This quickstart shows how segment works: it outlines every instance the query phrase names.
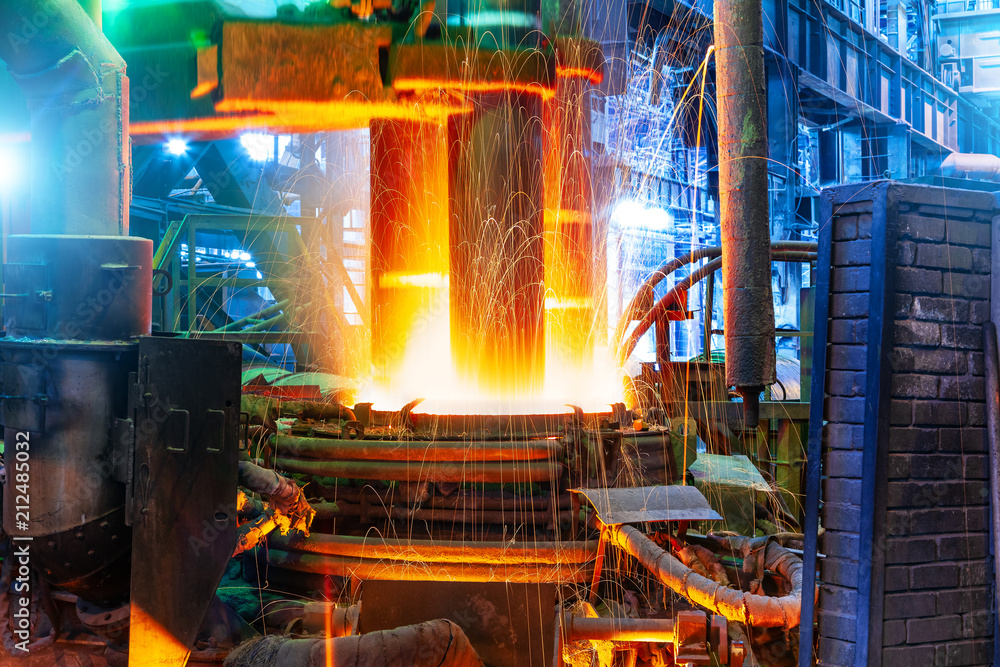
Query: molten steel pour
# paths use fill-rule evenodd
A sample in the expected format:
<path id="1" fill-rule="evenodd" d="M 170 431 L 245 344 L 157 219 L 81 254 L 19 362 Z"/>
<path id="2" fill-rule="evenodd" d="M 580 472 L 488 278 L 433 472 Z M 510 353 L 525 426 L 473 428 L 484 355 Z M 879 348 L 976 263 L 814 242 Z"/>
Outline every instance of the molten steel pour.
<path id="1" fill-rule="evenodd" d="M 592 197 L 588 159 L 582 150 L 584 119 L 579 102 L 585 83 L 561 79 L 555 97 L 505 92 L 479 98 L 472 112 L 439 123 L 385 120 L 372 122 L 372 340 L 374 375 L 372 387 L 360 396 L 378 409 L 395 410 L 417 398 L 425 399 L 415 411 L 446 414 L 529 414 L 566 412 L 568 403 L 596 412 L 621 399 L 621 381 L 601 341 L 591 206 Z"/>

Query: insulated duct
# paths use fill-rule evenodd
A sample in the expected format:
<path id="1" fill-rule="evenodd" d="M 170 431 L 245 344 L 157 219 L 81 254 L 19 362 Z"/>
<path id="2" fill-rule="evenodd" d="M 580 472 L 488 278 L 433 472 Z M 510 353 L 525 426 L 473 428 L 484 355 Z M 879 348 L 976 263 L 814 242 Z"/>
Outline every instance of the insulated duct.
<path id="1" fill-rule="evenodd" d="M 1000 174 L 1000 157 L 990 154 L 966 153 L 951 153 L 943 160 L 940 166 L 941 176 L 946 178 L 953 177 L 965 177 L 977 180 L 996 180 Z"/>
<path id="2" fill-rule="evenodd" d="M 0 22 L 5 38 L 0 40 L 0 55 L 25 94 L 31 113 L 31 231 L 35 234 L 127 235 L 131 180 L 131 160 L 128 133 L 128 85 L 125 62 L 76 0 L 19 0 L 0 3 Z"/>
<path id="3" fill-rule="evenodd" d="M 771 279 L 767 168 L 767 110 L 763 45 L 762 0 L 732 0 L 715 4 L 715 43 L 719 144 L 719 179 L 723 261 L 726 382 L 744 394 L 746 407 L 752 410 L 760 391 L 775 381 L 774 314 Z M 747 410 L 747 427 L 756 427 L 755 416 Z"/>

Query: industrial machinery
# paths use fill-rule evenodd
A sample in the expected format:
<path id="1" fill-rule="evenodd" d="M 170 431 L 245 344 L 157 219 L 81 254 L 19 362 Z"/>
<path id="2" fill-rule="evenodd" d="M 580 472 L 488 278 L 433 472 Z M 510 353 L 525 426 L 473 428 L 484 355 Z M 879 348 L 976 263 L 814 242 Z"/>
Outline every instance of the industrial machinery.
<path id="1" fill-rule="evenodd" d="M 528 1 L 431 34 L 427 3 L 320 2 L 264 20 L 213 14 L 213 27 L 196 46 L 185 75 L 156 94 L 183 87 L 204 115 L 141 120 L 142 132 L 225 132 L 257 126 L 298 131 L 367 125 L 371 134 L 370 380 L 375 401 L 304 400 L 272 390 L 240 396 L 241 325 L 253 329 L 282 307 L 234 320 L 212 335 L 152 335 L 152 299 L 168 294 L 186 257 L 188 334 L 199 310 L 195 220 L 185 249 L 171 226 L 155 256 L 151 241 L 127 236 L 131 173 L 125 63 L 75 0 L 27 0 L 0 8 L 0 26 L 35 25 L 35 36 L 0 49 L 32 107 L 32 234 L 9 236 L 4 276 L 3 413 L 5 452 L 4 530 L 10 538 L 3 578 L 10 618 L 2 637 L 11 656 L 70 650 L 67 627 L 91 637 L 79 650 L 114 663 L 175 665 L 226 658 L 228 665 L 340 664 L 347 656 L 390 665 L 387 652 L 412 665 L 741 664 L 753 647 L 786 661 L 774 647 L 798 626 L 802 575 L 792 535 L 757 538 L 695 531 L 723 518 L 694 484 L 698 426 L 676 412 L 664 357 L 655 410 L 621 403 L 561 409 L 570 397 L 549 391 L 551 377 L 577 367 L 599 397 L 622 397 L 615 377 L 593 367 L 598 316 L 589 150 L 584 150 L 585 89 L 603 76 L 600 54 L 564 13 L 550 36 L 539 30 L 541 7 Z M 681 263 L 712 259 L 685 280 L 688 287 L 727 260 L 727 379 L 743 400 L 726 404 L 721 422 L 741 449 L 760 458 L 758 395 L 774 380 L 767 218 L 751 201 L 766 173 L 748 166 L 724 176 L 724 246 Z M 315 301 L 327 280 L 308 263 L 341 259 L 308 224 L 281 224 L 246 239 L 269 274 L 317 276 Z M 759 3 L 745 31 L 718 39 L 728 122 L 742 122 L 762 62 L 731 55 L 762 40 Z M 233 555 L 261 602 L 242 621 L 215 597 Z M 639 319 L 642 331 L 688 312 L 683 287 L 658 303 L 630 308 L 625 324 Z M 764 147 L 763 125 L 720 133 L 726 154 L 752 165 Z M 778 492 L 754 470 L 742 470 L 773 526 L 792 522 Z M 448 368 L 419 364 L 426 338 L 446 340 Z M 808 261 L 815 247 L 785 242 L 769 248 L 777 260 Z M 430 386 L 439 370 L 450 393 L 422 398 L 413 387 Z M 32 574 L 29 594 L 13 585 L 15 557 Z M 301 264 L 290 261 L 282 233 L 302 242 Z M 705 464 L 701 479 L 740 481 Z M 268 614 L 264 589 L 283 591 Z M 302 358 L 316 357 L 316 340 L 302 344 Z M 448 409 L 463 391 L 472 394 L 458 411 Z M 282 632 L 252 637 L 279 621 Z"/>

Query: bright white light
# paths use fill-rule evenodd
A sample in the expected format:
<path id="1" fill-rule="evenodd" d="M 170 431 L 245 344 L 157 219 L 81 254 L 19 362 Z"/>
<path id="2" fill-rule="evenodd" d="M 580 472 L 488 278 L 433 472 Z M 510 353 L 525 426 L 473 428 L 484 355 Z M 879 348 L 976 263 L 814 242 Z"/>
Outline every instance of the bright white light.
<path id="1" fill-rule="evenodd" d="M 243 251 L 239 253 L 239 259 L 243 261 L 247 261 L 251 260 L 251 254 L 245 251 Z M 234 251 L 234 257 L 236 253 Z"/>
<path id="2" fill-rule="evenodd" d="M 255 262 L 251 261 L 247 261 L 249 262 L 246 262 L 246 267 L 249 268 L 255 268 L 256 266 Z"/>
<path id="3" fill-rule="evenodd" d="M 257 278 L 258 279 L 262 279 L 263 277 L 261 272 L 259 271 L 258 270 L 256 274 Z"/>
<path id="4" fill-rule="evenodd" d="M 669 212 L 661 208 L 647 205 L 634 199 L 626 199 L 616 205 L 611 215 L 611 221 L 621 227 L 639 227 L 652 230 L 668 231 L 671 219 Z"/>
<path id="5" fill-rule="evenodd" d="M 10 147 L 0 146 L 0 193 L 10 192 L 19 183 L 19 174 L 22 168 L 17 152 Z"/>
<path id="6" fill-rule="evenodd" d="M 187 142 L 179 138 L 173 138 L 168 140 L 164 146 L 164 148 L 169 154 L 178 156 L 185 154 L 188 148 Z"/>
<path id="7" fill-rule="evenodd" d="M 270 135 L 259 133 L 245 133 L 240 138 L 240 142 L 249 155 L 252 160 L 262 162 L 267 160 L 273 155 L 274 145 L 273 139 Z"/>

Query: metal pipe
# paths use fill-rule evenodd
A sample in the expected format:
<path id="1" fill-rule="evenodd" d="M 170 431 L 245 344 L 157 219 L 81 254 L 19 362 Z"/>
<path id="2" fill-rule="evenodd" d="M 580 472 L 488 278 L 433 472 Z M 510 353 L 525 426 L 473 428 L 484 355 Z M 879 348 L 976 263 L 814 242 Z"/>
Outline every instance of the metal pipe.
<path id="1" fill-rule="evenodd" d="M 77 0 L 94 23 L 98 30 L 102 30 L 102 0 Z"/>
<path id="2" fill-rule="evenodd" d="M 789 629 L 798 626 L 801 611 L 802 567 L 801 559 L 777 544 L 764 542 L 764 567 L 782 575 L 790 583 L 790 592 L 781 598 L 759 595 L 729 588 L 694 572 L 635 528 L 625 525 L 609 526 L 611 542 L 635 558 L 663 583 L 692 602 L 728 619 L 760 627 L 782 627 Z M 742 550 L 756 543 L 748 539 L 742 542 L 728 537 L 734 550 Z"/>
<path id="3" fill-rule="evenodd" d="M 480 667 L 483 663 L 460 626 L 449 620 L 439 619 L 419 624 L 359 635 L 331 638 L 292 639 L 276 635 L 255 638 L 237 647 L 227 658 L 225 664 L 231 667 L 283 667 L 287 665 L 298 665 L 304 667 L 322 667 L 326 665 L 352 665 L 368 667 L 391 667 L 397 665 L 407 665 L 411 667 Z"/>
<path id="4" fill-rule="evenodd" d="M 304 540 L 272 533 L 268 540 L 269 546 L 285 551 L 392 561 L 411 561 L 431 563 L 451 563 L 507 565 L 546 564 L 579 564 L 594 560 L 597 543 L 593 541 L 585 542 L 558 542 L 530 541 L 514 545 L 509 542 L 466 542 L 419 540 L 348 536 L 314 533 Z"/>
<path id="5" fill-rule="evenodd" d="M 990 470 L 990 490 L 991 533 L 993 548 L 994 570 L 994 597 L 995 613 L 1000 613 L 1000 558 L 1000 499 L 997 495 L 997 491 L 1000 487 L 1000 429 L 1000 359 L 998 354 L 997 331 L 993 322 L 985 322 L 983 331 L 984 337 L 986 397 L 986 412 Z"/>
<path id="6" fill-rule="evenodd" d="M 467 524 L 481 527 L 486 524 L 509 525 L 521 524 L 540 525 L 548 525 L 557 521 L 561 524 L 567 524 L 572 516 L 571 511 L 562 510 L 555 514 L 547 510 L 517 508 L 505 510 L 493 510 L 474 508 L 450 509 L 410 509 L 403 507 L 390 507 L 386 512 L 380 512 L 380 505 L 366 507 L 359 503 L 339 501 L 335 503 L 329 502 L 314 502 L 312 506 L 316 513 L 314 519 L 318 521 L 342 518 L 363 518 L 371 522 L 377 518 L 414 522 L 440 522 L 444 524 Z"/>
<path id="7" fill-rule="evenodd" d="M 266 318 L 275 314 L 287 307 L 290 303 L 290 299 L 284 299 L 274 304 L 255 313 L 234 321 L 215 330 L 217 332 L 239 331 L 244 326 L 251 323 L 256 324 L 261 319 Z"/>
<path id="8" fill-rule="evenodd" d="M 951 153 L 943 160 L 940 166 L 940 172 L 943 177 L 965 177 L 980 180 L 993 180 L 1000 176 L 1000 157 L 990 154 L 960 153 Z"/>
<path id="9" fill-rule="evenodd" d="M 286 505 L 295 501 L 301 493 L 301 489 L 297 486 L 295 482 L 279 474 L 273 470 L 266 469 L 248 461 L 239 461 L 238 485 L 250 491 L 268 497 L 271 501 L 281 503 Z"/>
<path id="10" fill-rule="evenodd" d="M 572 505 L 569 494 L 562 494 L 558 496 L 532 496 L 492 490 L 461 489 L 448 497 L 436 495 L 430 498 L 425 505 L 444 508 L 501 510 L 513 507 L 521 511 L 548 511 L 554 504 L 558 509 L 569 510 Z M 316 495 L 336 501 L 367 502 L 371 504 L 391 504 L 395 492 L 391 489 L 386 489 L 381 492 L 366 484 L 362 486 L 327 485 L 318 480 L 313 480 L 310 487 Z M 642 438 L 652 438 L 659 442 L 667 442 L 661 437 L 648 435 L 630 437 L 635 440 Z"/>
<path id="11" fill-rule="evenodd" d="M 563 447 L 560 442 L 546 440 L 522 442 L 457 442 L 352 440 L 322 438 L 312 438 L 277 435 L 275 439 L 276 450 L 287 457 L 329 460 L 440 462 L 486 462 L 542 460 L 554 460 L 562 453 Z"/>
<path id="12" fill-rule="evenodd" d="M 650 275 L 636 291 L 635 295 L 624 309 L 622 316 L 616 328 L 615 341 L 620 341 L 623 334 L 638 307 L 641 296 L 653 289 L 664 279 L 669 275 L 682 267 L 703 259 L 714 259 L 721 256 L 723 248 L 716 246 L 696 249 L 681 256 L 664 262 Z M 818 244 L 814 242 L 800 241 L 776 241 L 769 244 L 772 255 L 791 257 L 797 252 L 801 252 L 805 256 L 818 251 Z"/>
<path id="13" fill-rule="evenodd" d="M 128 235 L 128 205 L 131 194 L 131 155 L 128 133 L 128 81 L 125 62 L 76 0 L 21 0 L 0 3 L 0 24 L 6 37 L 0 41 L 0 54 L 27 98 L 31 116 L 31 230 L 38 234 Z"/>
<path id="14" fill-rule="evenodd" d="M 312 461 L 280 456 L 274 463 L 277 468 L 290 472 L 325 477 L 357 479 L 373 479 L 391 481 L 465 482 L 470 483 L 507 483 L 550 482 L 558 479 L 562 466 L 556 462 L 498 462 L 465 464 L 461 462 L 451 463 L 434 462 L 430 463 L 389 461 Z"/>
<path id="15" fill-rule="evenodd" d="M 563 584 L 585 582 L 589 577 L 589 567 L 582 564 L 557 565 L 534 563 L 515 565 L 500 564 L 436 563 L 405 561 L 389 561 L 293 552 L 273 548 L 268 550 L 268 565 L 296 571 L 331 576 L 358 577 L 363 580 L 370 579 L 405 581 L 457 581 L 470 582 L 547 583 Z"/>
<path id="16" fill-rule="evenodd" d="M 667 292 L 639 322 L 622 345 L 619 359 L 624 362 L 634 350 L 639 340 L 664 312 L 671 306 L 676 304 L 684 292 L 688 291 L 691 286 L 723 267 L 723 258 L 717 258 L 701 266 Z M 798 251 L 790 252 L 776 251 L 771 259 L 775 261 L 810 261 L 816 258 L 815 254 Z M 773 352 L 773 339 L 775 334 L 773 329 L 770 334 L 772 341 L 771 347 Z"/>
<path id="17" fill-rule="evenodd" d="M 590 618 L 564 613 L 564 626 L 569 642 L 585 640 L 598 641 L 670 643 L 674 641 L 674 621 L 670 619 L 601 618 Z"/>
<path id="18" fill-rule="evenodd" d="M 724 291 L 726 382 L 748 396 L 775 382 L 774 311 L 771 282 L 770 236 L 767 171 L 767 97 L 763 47 L 763 17 L 761 0 L 731 0 L 716 4 L 714 17 L 719 146 L 719 180 Z"/>

